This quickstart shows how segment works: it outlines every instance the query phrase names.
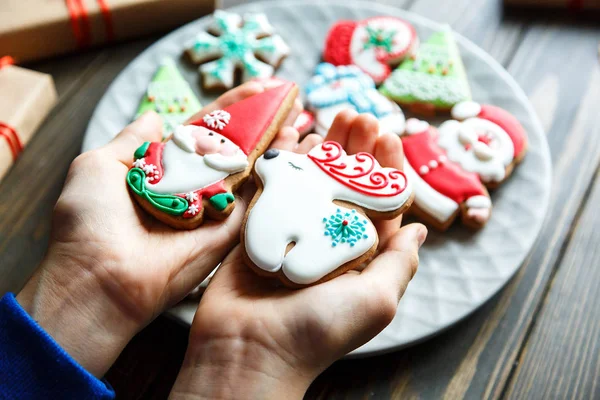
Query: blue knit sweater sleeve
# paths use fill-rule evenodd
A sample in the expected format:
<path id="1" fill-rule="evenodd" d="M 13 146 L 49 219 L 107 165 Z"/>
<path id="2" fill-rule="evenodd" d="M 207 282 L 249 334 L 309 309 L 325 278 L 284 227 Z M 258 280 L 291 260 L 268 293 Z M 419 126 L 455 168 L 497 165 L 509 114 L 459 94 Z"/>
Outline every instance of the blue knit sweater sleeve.
<path id="1" fill-rule="evenodd" d="M 13 294 L 8 293 L 0 301 L 0 399 L 113 399 L 116 395 L 108 383 L 99 380 L 84 369 L 72 358 L 26 313 L 16 300 Z"/>

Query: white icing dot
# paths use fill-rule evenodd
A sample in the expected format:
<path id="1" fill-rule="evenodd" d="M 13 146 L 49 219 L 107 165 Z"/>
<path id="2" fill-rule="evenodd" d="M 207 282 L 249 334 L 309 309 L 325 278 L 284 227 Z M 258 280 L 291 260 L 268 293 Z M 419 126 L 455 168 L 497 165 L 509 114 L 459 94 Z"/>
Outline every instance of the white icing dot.
<path id="1" fill-rule="evenodd" d="M 471 101 L 464 101 L 455 105 L 451 110 L 451 114 L 454 119 L 463 120 L 469 118 L 476 117 L 481 111 L 481 107 L 478 103 Z"/>
<path id="2" fill-rule="evenodd" d="M 438 167 L 438 162 L 435 160 L 431 160 L 429 163 L 429 167 L 432 169 L 434 169 Z"/>
<path id="3" fill-rule="evenodd" d="M 419 170 L 419 172 L 421 175 L 425 175 L 429 172 L 429 168 L 425 165 L 422 165 Z"/>
<path id="4" fill-rule="evenodd" d="M 415 118 L 411 118 L 406 121 L 406 133 L 409 135 L 417 134 L 421 133 L 425 131 L 429 128 L 429 123 L 425 121 L 419 120 Z"/>
<path id="5" fill-rule="evenodd" d="M 439 163 L 442 164 L 446 162 L 447 161 L 447 157 L 444 155 L 440 155 L 438 159 Z"/>

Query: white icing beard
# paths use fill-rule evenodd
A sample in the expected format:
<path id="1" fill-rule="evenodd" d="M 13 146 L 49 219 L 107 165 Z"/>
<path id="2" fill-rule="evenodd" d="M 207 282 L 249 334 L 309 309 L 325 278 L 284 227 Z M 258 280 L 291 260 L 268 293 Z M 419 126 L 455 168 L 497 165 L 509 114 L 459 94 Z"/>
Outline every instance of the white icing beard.
<path id="1" fill-rule="evenodd" d="M 255 168 L 264 186 L 263 192 L 248 215 L 245 234 L 245 245 L 248 256 L 259 268 L 272 273 L 282 270 L 288 280 L 298 284 L 309 284 L 318 280 L 347 262 L 358 258 L 372 247 L 376 240 L 376 231 L 371 221 L 357 213 L 361 221 L 366 219 L 365 232 L 367 238 L 358 239 L 353 247 L 346 243 L 340 243 L 333 247 L 331 237 L 325 235 L 326 227 L 322 219 L 331 217 L 338 209 L 343 213 L 352 211 L 334 204 L 332 199 L 345 200 L 372 209 L 386 210 L 396 208 L 410 197 L 411 191 L 409 186 L 401 194 L 391 197 L 381 197 L 369 196 L 356 192 L 333 179 L 324 172 L 307 156 L 284 151 L 280 151 L 278 156 L 272 159 L 258 158 Z M 295 242 L 295 246 L 285 255 L 286 247 L 290 242 Z"/>
<path id="2" fill-rule="evenodd" d="M 220 181 L 232 173 L 225 170 L 219 170 L 209 166 L 204 157 L 195 153 L 191 153 L 181 148 L 172 140 L 166 143 L 163 150 L 162 160 L 163 170 L 163 177 L 159 182 L 155 184 L 148 182 L 147 185 L 148 189 L 156 193 L 163 194 L 168 194 L 185 193 L 203 188 Z"/>
<path id="3" fill-rule="evenodd" d="M 514 146 L 508 134 L 501 128 L 497 125 L 487 120 L 476 118 L 470 118 L 462 122 L 452 120 L 444 122 L 439 128 L 439 134 L 438 143 L 447 153 L 449 159 L 460 164 L 464 170 L 476 173 L 480 176 L 481 180 L 485 182 L 497 182 L 504 179 L 506 172 L 506 168 L 513 160 L 514 150 Z M 492 136 L 493 140 L 491 147 L 491 157 L 487 160 L 483 160 L 477 157 L 472 147 L 467 150 L 459 137 L 459 133 L 462 126 L 475 131 L 475 132 L 486 131 Z"/>
<path id="4" fill-rule="evenodd" d="M 334 120 L 338 113 L 346 109 L 350 109 L 355 110 L 355 107 L 350 103 L 342 103 L 334 106 L 317 109 L 314 109 L 316 124 L 315 131 L 321 136 L 325 137 Z M 405 130 L 405 119 L 404 115 L 396 103 L 390 103 L 394 111 L 378 119 L 379 123 L 379 134 L 392 133 L 400 135 Z"/>

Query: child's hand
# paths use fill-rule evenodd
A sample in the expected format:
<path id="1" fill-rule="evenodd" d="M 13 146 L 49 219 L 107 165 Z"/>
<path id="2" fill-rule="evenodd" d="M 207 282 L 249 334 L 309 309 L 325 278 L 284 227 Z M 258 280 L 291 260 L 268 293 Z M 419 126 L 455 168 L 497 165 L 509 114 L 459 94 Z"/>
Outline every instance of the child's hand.
<path id="1" fill-rule="evenodd" d="M 351 271 L 325 283 L 299 290 L 292 290 L 282 287 L 274 287 L 273 281 L 258 276 L 243 263 L 241 247 L 236 247 L 223 262 L 203 296 L 193 322 L 189 346 L 183 366 L 172 393 L 172 398 L 301 398 L 313 379 L 334 361 L 368 341 L 390 323 L 396 312 L 397 305 L 418 266 L 418 250 L 428 234 L 423 224 L 413 224 L 400 229 L 401 216 L 394 220 L 377 222 L 380 253 L 363 272 Z M 337 141 L 351 154 L 363 151 L 373 154 L 382 166 L 403 169 L 403 156 L 401 141 L 395 134 L 378 137 L 378 122 L 370 115 L 358 115 L 351 110 L 339 114 L 329 132 L 327 139 Z M 297 147 L 292 141 L 280 139 L 272 147 L 306 153 L 322 140 L 318 135 L 310 135 Z"/>
<path id="2" fill-rule="evenodd" d="M 97 376 L 103 375 L 133 335 L 169 306 L 179 301 L 209 274 L 239 240 L 239 232 L 246 205 L 241 200 L 229 218 L 221 222 L 208 222 L 194 231 L 176 231 L 162 224 L 141 210 L 128 193 L 125 176 L 133 160 L 133 153 L 144 141 L 161 141 L 161 120 L 155 113 L 147 113 L 126 128 L 105 147 L 82 154 L 73 161 L 62 193 L 54 210 L 52 239 L 44 262 L 17 297 L 22 306 L 58 343 L 86 369 Z M 203 109 L 195 118 L 263 91 L 259 83 L 249 83 L 226 93 L 215 102 Z M 288 119 L 292 122 L 301 110 L 299 102 Z"/>

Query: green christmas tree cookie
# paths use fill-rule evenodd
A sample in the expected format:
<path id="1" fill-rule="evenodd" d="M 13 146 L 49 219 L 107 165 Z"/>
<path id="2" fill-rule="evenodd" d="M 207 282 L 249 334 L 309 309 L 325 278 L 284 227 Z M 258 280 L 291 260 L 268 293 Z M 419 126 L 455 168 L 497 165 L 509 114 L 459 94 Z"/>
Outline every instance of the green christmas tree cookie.
<path id="1" fill-rule="evenodd" d="M 201 105 L 191 88 L 180 73 L 172 59 L 164 59 L 148 86 L 147 92 L 140 104 L 135 118 L 137 118 L 146 111 L 152 110 L 158 113 L 161 117 L 163 121 L 163 136 L 165 137 L 172 133 L 177 125 L 181 124 L 195 113 L 201 109 Z"/>
<path id="2" fill-rule="evenodd" d="M 464 66 L 450 28 L 432 34 L 429 39 L 420 46 L 416 54 L 405 60 L 380 87 L 380 92 L 402 105 L 409 105 L 413 111 L 433 111 L 434 109 L 447 110 L 457 103 L 471 99 L 471 94 Z"/>

